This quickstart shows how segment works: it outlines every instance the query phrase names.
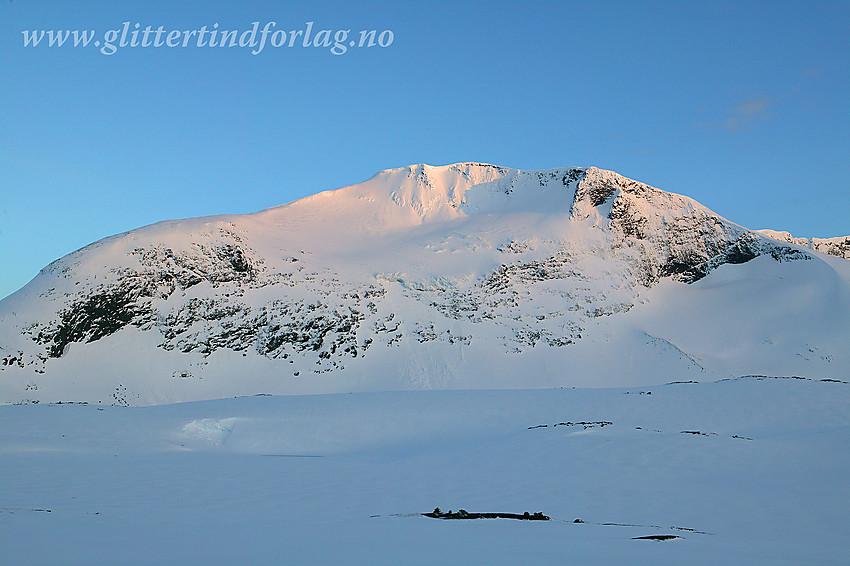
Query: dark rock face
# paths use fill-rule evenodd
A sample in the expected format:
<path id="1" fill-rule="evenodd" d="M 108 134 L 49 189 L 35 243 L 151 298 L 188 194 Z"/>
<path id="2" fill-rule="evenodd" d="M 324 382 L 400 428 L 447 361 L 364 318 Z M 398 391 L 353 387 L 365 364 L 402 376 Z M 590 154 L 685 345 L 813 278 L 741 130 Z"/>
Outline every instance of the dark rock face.
<path id="1" fill-rule="evenodd" d="M 598 175 L 591 169 L 588 174 L 578 185 L 573 210 L 573 218 L 587 217 L 590 209 L 610 202 L 610 210 L 606 216 L 609 231 L 618 234 L 623 246 L 637 246 L 642 249 L 645 261 L 641 262 L 640 279 L 644 285 L 651 286 L 662 278 L 668 277 L 687 283 L 696 282 L 721 265 L 744 263 L 763 255 L 769 255 L 777 261 L 805 260 L 811 257 L 804 252 L 776 243 L 746 229 L 724 220 L 690 200 L 620 176 Z"/>
<path id="2" fill-rule="evenodd" d="M 39 333 L 37 341 L 48 346 L 48 355 L 55 358 L 61 356 L 68 344 L 75 342 L 92 342 L 114 333 L 130 323 L 140 324 L 149 319 L 152 313 L 148 305 L 139 301 L 140 295 L 138 288 L 117 286 L 105 290 L 79 301 L 60 313 L 59 325 L 52 329 L 46 329 Z"/>
<path id="3" fill-rule="evenodd" d="M 582 183 L 576 191 L 576 201 L 584 200 L 588 201 L 592 206 L 596 207 L 604 204 L 610 200 L 615 194 L 619 188 L 615 183 L 606 179 L 596 183 Z"/>
<path id="4" fill-rule="evenodd" d="M 662 277 L 670 276 L 686 283 L 693 283 L 701 279 L 720 266 L 726 264 L 740 264 L 748 262 L 760 256 L 765 255 L 772 257 L 777 262 L 801 260 L 810 260 L 811 256 L 799 250 L 786 246 L 779 246 L 761 241 L 749 234 L 745 234 L 725 248 L 712 255 L 693 253 L 687 254 L 683 257 L 669 259 L 668 263 L 664 264 L 659 274 Z"/>
<path id="5" fill-rule="evenodd" d="M 175 253 L 172 249 L 159 246 L 149 249 L 138 248 L 132 252 L 139 258 L 142 269 L 118 268 L 112 269 L 116 276 L 114 282 L 98 286 L 88 294 L 74 298 L 66 308 L 59 313 L 58 321 L 41 329 L 36 336 L 36 342 L 48 345 L 48 357 L 60 357 L 69 343 L 92 342 L 110 335 L 128 325 L 140 327 L 151 325 L 157 317 L 151 303 L 153 298 L 166 299 L 176 292 L 183 291 L 203 282 L 209 282 L 213 287 L 234 281 L 238 286 L 249 284 L 256 280 L 256 273 L 245 251 L 235 244 L 227 243 L 218 246 L 195 245 L 197 253 Z"/>

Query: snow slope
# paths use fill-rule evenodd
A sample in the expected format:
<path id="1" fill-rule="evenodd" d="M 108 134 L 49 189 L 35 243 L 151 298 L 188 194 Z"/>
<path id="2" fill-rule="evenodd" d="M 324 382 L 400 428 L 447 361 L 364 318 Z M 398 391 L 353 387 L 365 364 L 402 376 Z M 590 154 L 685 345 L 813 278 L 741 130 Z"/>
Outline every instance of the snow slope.
<path id="1" fill-rule="evenodd" d="M 707 564 L 753 565 L 846 564 L 850 543 L 847 533 L 850 486 L 845 478 L 850 461 L 850 384 L 798 379 L 746 378 L 713 383 L 675 384 L 629 389 L 567 389 L 385 392 L 314 396 L 254 397 L 148 407 L 100 407 L 89 405 L 0 406 L 0 563 L 5 564 L 435 564 Z M 494 519 L 448 521 L 421 517 L 435 508 L 477 512 L 542 512 L 552 518 L 547 522 Z M 634 538 L 654 535 L 681 537 L 662 542 Z"/>
<path id="2" fill-rule="evenodd" d="M 849 372 L 850 268 L 839 244 L 825 247 L 754 232 L 726 220 L 694 201 L 593 167 L 524 171 L 466 162 L 441 167 L 418 165 L 383 171 L 364 182 L 249 215 L 222 216 L 163 222 L 101 240 L 50 264 L 27 286 L 0 302 L 0 401 L 7 403 L 78 401 L 106 404 L 145 405 L 263 393 L 307 394 L 381 390 L 633 386 L 680 380 L 711 380 L 750 374 L 796 375 L 843 380 Z"/>

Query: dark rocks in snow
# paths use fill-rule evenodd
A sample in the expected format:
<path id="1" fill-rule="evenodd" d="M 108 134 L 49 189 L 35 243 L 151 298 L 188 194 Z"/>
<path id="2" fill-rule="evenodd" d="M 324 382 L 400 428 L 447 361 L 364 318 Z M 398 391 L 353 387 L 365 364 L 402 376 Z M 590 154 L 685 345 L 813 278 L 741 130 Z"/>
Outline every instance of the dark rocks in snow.
<path id="1" fill-rule="evenodd" d="M 515 264 L 502 265 L 489 275 L 481 284 L 482 289 L 492 292 L 504 290 L 519 283 L 531 283 L 557 279 L 563 279 L 569 277 L 582 278 L 581 274 L 576 270 L 572 268 L 572 258 L 565 252 L 542 260 L 531 261 Z"/>
<path id="2" fill-rule="evenodd" d="M 563 426 L 571 427 L 574 426 L 581 426 L 585 429 L 597 427 L 603 428 L 606 426 L 613 425 L 613 422 L 609 421 L 584 421 L 574 422 L 568 421 L 566 422 L 561 422 L 554 424 L 554 427 Z"/>
<path id="3" fill-rule="evenodd" d="M 580 168 L 572 168 L 565 173 L 562 179 L 563 186 L 565 186 L 576 183 L 583 177 L 585 170 Z"/>
<path id="4" fill-rule="evenodd" d="M 681 434 L 688 434 L 698 436 L 718 436 L 718 434 L 713 432 L 711 433 L 705 433 L 698 430 L 684 430 L 679 432 L 681 432 Z"/>
<path id="5" fill-rule="evenodd" d="M 0 359 L 0 367 L 17 366 L 23 369 L 24 365 L 24 352 L 19 351 L 15 354 L 8 355 Z"/>
<path id="6" fill-rule="evenodd" d="M 433 512 L 421 514 L 425 517 L 452 520 L 483 519 L 505 518 L 509 519 L 543 521 L 547 521 L 551 518 L 540 512 L 530 513 L 527 511 L 522 514 L 510 513 L 477 513 L 469 512 L 463 509 L 456 512 L 449 511 L 444 513 L 438 507 Z"/>
<path id="7" fill-rule="evenodd" d="M 129 397 L 127 388 L 120 383 L 116 388 L 112 395 L 114 401 L 112 405 L 124 406 L 126 407 L 130 406 L 128 397 Z"/>
<path id="8" fill-rule="evenodd" d="M 850 235 L 842 238 L 836 238 L 824 240 L 815 240 L 812 246 L 814 249 L 823 253 L 846 259 L 850 259 Z"/>
<path id="9" fill-rule="evenodd" d="M 205 281 L 214 285 L 234 281 L 245 283 L 255 280 L 258 271 L 249 257 L 251 252 L 228 240 L 239 239 L 233 233 L 225 232 L 222 236 L 223 241 L 205 245 L 194 243 L 192 252 L 176 252 L 171 248 L 163 246 L 155 246 L 148 249 L 138 248 L 133 252 L 145 269 L 144 274 L 169 288 L 171 293 L 178 289 L 185 290 Z"/>

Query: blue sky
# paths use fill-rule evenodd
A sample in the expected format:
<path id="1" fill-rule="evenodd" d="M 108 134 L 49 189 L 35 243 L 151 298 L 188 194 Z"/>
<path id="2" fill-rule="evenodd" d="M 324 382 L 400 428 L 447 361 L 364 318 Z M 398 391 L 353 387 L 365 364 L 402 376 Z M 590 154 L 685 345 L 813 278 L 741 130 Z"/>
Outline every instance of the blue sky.
<path id="1" fill-rule="evenodd" d="M 801 236 L 850 235 L 850 2 L 285 2 L 121 2 L 0 0 L 0 298 L 22 286 L 49 262 L 102 237 L 165 219 L 254 211 L 364 180 L 380 169 L 422 162 L 433 164 L 479 161 L 526 169 L 595 165 L 696 199 L 722 215 L 747 227 L 784 229 Z M 312 20 L 315 29 L 392 30 L 393 44 L 333 55 L 328 48 L 266 48 L 256 56 L 247 48 L 122 48 L 107 56 L 96 47 L 23 47 L 22 30 L 96 30 L 96 40 L 126 22 L 170 30 L 210 28 L 248 30 L 254 22 L 276 22 L 275 29 L 299 30 Z"/>

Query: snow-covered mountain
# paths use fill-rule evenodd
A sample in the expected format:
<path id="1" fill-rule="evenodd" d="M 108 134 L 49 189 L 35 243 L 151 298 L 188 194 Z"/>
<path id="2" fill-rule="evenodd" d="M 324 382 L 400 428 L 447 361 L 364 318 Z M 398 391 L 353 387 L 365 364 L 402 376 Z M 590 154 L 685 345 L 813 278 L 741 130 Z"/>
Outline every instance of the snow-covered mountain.
<path id="1" fill-rule="evenodd" d="M 103 239 L 50 264 L 27 286 L 0 302 L 0 403 L 76 401 L 112 404 L 151 404 L 263 393 L 290 394 L 431 388 L 440 389 L 640 385 L 761 374 L 843 380 L 850 372 L 850 238 L 808 241 L 777 232 L 748 230 L 723 218 L 693 200 L 592 167 L 527 172 L 471 162 L 440 167 L 418 165 L 382 171 L 367 181 L 256 213 L 163 222 Z"/>

